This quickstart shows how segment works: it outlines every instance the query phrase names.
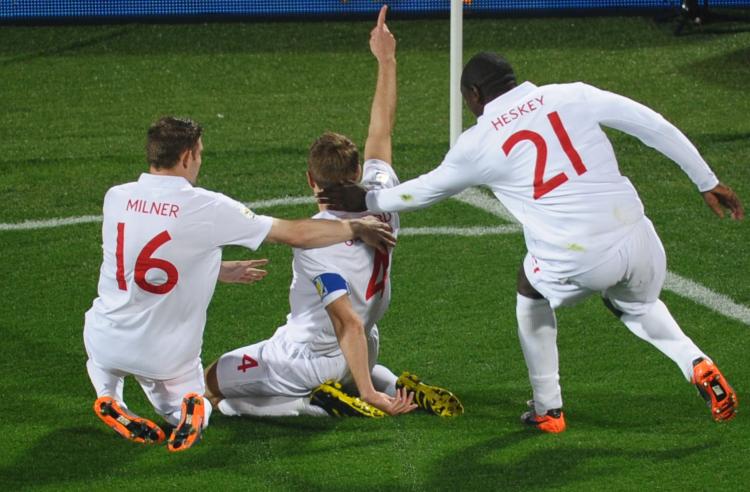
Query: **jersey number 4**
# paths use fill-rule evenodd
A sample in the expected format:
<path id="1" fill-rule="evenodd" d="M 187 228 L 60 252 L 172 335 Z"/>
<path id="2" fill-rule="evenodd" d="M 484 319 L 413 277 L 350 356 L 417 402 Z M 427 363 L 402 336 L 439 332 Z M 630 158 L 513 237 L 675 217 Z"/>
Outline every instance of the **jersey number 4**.
<path id="1" fill-rule="evenodd" d="M 515 145 L 525 140 L 529 141 L 535 146 L 537 150 L 533 186 L 534 190 L 533 197 L 536 200 L 568 181 L 568 177 L 563 171 L 545 181 L 544 177 L 548 151 L 546 141 L 539 133 L 529 130 L 521 130 L 511 135 L 501 147 L 507 157 Z M 580 156 L 574 147 L 557 111 L 547 115 L 557 138 L 577 174 L 582 176 L 587 170 Z"/>
<path id="2" fill-rule="evenodd" d="M 175 265 L 163 259 L 153 258 L 152 256 L 156 250 L 172 238 L 166 230 L 153 237 L 143 248 L 137 258 L 134 270 L 134 279 L 136 284 L 145 291 L 155 294 L 165 294 L 169 292 L 176 286 L 179 276 L 178 270 Z M 124 245 L 125 223 L 119 222 L 117 226 L 116 255 L 117 268 L 116 277 L 119 289 L 126 291 L 128 286 L 125 279 L 124 256 Z M 168 277 L 164 284 L 152 284 L 146 278 L 146 273 L 151 269 L 158 269 L 164 271 Z"/>

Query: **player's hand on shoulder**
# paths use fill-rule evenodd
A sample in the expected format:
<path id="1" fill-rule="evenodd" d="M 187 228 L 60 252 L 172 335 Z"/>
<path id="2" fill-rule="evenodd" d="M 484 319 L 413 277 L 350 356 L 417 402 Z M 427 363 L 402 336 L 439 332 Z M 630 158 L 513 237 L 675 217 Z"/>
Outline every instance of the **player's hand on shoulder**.
<path id="1" fill-rule="evenodd" d="M 385 22 L 386 14 L 388 8 L 386 4 L 380 10 L 376 25 L 372 30 L 370 34 L 370 50 L 379 62 L 391 61 L 395 60 L 396 45 L 396 41 Z"/>
<path id="2" fill-rule="evenodd" d="M 702 193 L 705 202 L 717 216 L 723 218 L 725 214 L 724 209 L 728 210 L 733 220 L 742 220 L 744 217 L 744 210 L 741 201 L 734 191 L 728 186 L 720 182 L 717 186 L 712 189 Z"/>
<path id="3" fill-rule="evenodd" d="M 270 261 L 267 259 L 260 259 L 256 260 L 222 261 L 218 278 L 219 281 L 226 283 L 236 283 L 249 284 L 261 280 L 266 276 L 268 272 L 260 268 L 266 265 Z"/>
<path id="4" fill-rule="evenodd" d="M 349 220 L 355 237 L 359 238 L 368 245 L 375 248 L 383 253 L 387 253 L 389 247 L 395 246 L 397 238 L 393 235 L 391 226 L 387 223 L 383 222 L 372 216 L 368 216 L 360 219 L 353 219 Z"/>
<path id="5" fill-rule="evenodd" d="M 403 389 L 399 388 L 395 397 L 392 397 L 384 393 L 376 391 L 370 395 L 361 396 L 362 400 L 375 407 L 392 416 L 411 412 L 417 408 L 417 405 L 413 402 L 414 394 Z"/>

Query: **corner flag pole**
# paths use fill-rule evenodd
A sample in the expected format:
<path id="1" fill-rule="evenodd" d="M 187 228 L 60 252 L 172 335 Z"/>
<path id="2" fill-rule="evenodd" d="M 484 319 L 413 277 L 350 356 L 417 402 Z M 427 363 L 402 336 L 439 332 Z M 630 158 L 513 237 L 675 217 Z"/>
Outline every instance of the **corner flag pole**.
<path id="1" fill-rule="evenodd" d="M 462 26 L 463 20 L 463 0 L 451 0 L 450 27 L 450 110 L 449 118 L 450 134 L 450 145 L 452 148 L 462 131 L 462 99 L 460 91 L 460 78 L 462 66 L 463 38 Z"/>

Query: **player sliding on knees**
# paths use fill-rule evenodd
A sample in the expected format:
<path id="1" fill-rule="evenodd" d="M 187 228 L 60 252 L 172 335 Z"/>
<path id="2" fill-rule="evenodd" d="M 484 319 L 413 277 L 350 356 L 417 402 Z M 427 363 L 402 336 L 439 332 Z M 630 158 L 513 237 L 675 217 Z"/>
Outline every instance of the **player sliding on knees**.
<path id="1" fill-rule="evenodd" d="M 88 357 L 87 370 L 97 394 L 94 410 L 101 419 L 123 437 L 139 443 L 161 443 L 167 436 L 157 424 L 132 412 L 123 401 L 124 377 L 133 374 L 157 412 L 174 428 L 168 443 L 169 451 L 183 451 L 195 444 L 208 424 L 213 406 L 204 397 L 204 377 L 200 354 L 207 309 L 217 281 L 248 283 L 261 279 L 266 273 L 259 268 L 266 260 L 221 262 L 222 246 L 239 245 L 255 250 L 264 242 L 283 243 L 298 247 L 319 247 L 360 239 L 383 253 L 396 243 L 389 225 L 373 219 L 287 221 L 255 214 L 242 204 L 224 195 L 195 187 L 202 160 L 202 127 L 190 120 L 164 117 L 148 129 L 147 156 L 150 167 L 137 181 L 113 187 L 104 197 L 102 235 L 103 260 L 100 270 L 97 297 L 85 315 L 84 340 Z"/>
<path id="2" fill-rule="evenodd" d="M 318 200 L 336 210 L 365 210 L 389 213 L 426 207 L 474 185 L 486 185 L 522 225 L 528 251 L 518 273 L 516 308 L 518 332 L 533 392 L 529 410 L 522 415 L 522 422 L 546 432 L 562 432 L 565 428 L 558 367 L 556 308 L 573 304 L 598 292 L 607 305 L 634 334 L 650 343 L 677 364 L 684 377 L 698 388 L 716 421 L 728 421 L 735 416 L 738 398 L 716 365 L 682 331 L 659 296 L 666 274 L 665 251 L 631 182 L 621 174 L 612 147 L 601 127 L 609 127 L 631 134 L 675 161 L 696 185 L 710 208 L 721 217 L 727 208 L 733 219 L 742 219 L 745 213 L 736 194 L 719 180 L 686 137 L 658 113 L 627 98 L 581 83 L 537 86 L 528 81 L 517 86 L 514 71 L 506 60 L 494 53 L 479 53 L 464 66 L 460 85 L 465 102 L 478 119 L 476 125 L 464 132 L 436 170 L 390 189 L 367 190 L 354 184 L 326 187 Z"/>
<path id="3" fill-rule="evenodd" d="M 346 241 L 324 248 L 294 250 L 293 277 L 289 295 L 291 307 L 286 324 L 278 329 L 272 338 L 224 354 L 206 370 L 207 395 L 224 415 L 284 416 L 314 415 L 380 417 L 410 412 L 417 407 L 442 417 L 462 414 L 463 407 L 457 398 L 447 390 L 426 384 L 413 374 L 406 372 L 397 378 L 386 366 L 377 364 L 379 337 L 377 323 L 387 310 L 391 295 L 390 272 L 392 250 L 381 252 L 357 241 Z M 307 180 L 314 193 L 331 184 L 348 180 L 361 181 L 369 189 L 387 189 L 399 183 L 391 164 L 391 137 L 396 108 L 396 42 L 385 23 L 386 7 L 383 7 L 370 38 L 370 48 L 378 63 L 378 76 L 371 110 L 369 131 L 364 151 L 364 167 L 360 166 L 358 149 L 345 135 L 325 133 L 313 143 L 309 151 Z M 328 211 L 324 205 L 313 219 L 348 220 L 363 215 Z M 389 213 L 378 215 L 397 234 L 399 227 L 399 215 Z"/>

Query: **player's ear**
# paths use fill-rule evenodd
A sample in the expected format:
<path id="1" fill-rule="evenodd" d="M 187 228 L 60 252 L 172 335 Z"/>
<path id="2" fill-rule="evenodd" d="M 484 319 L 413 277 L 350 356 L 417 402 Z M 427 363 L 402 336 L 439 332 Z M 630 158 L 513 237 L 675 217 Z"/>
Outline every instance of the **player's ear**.
<path id="1" fill-rule="evenodd" d="M 311 189 L 315 190 L 317 187 L 317 185 L 313 178 L 311 174 L 308 169 L 308 171 L 306 171 L 307 182 Z"/>

